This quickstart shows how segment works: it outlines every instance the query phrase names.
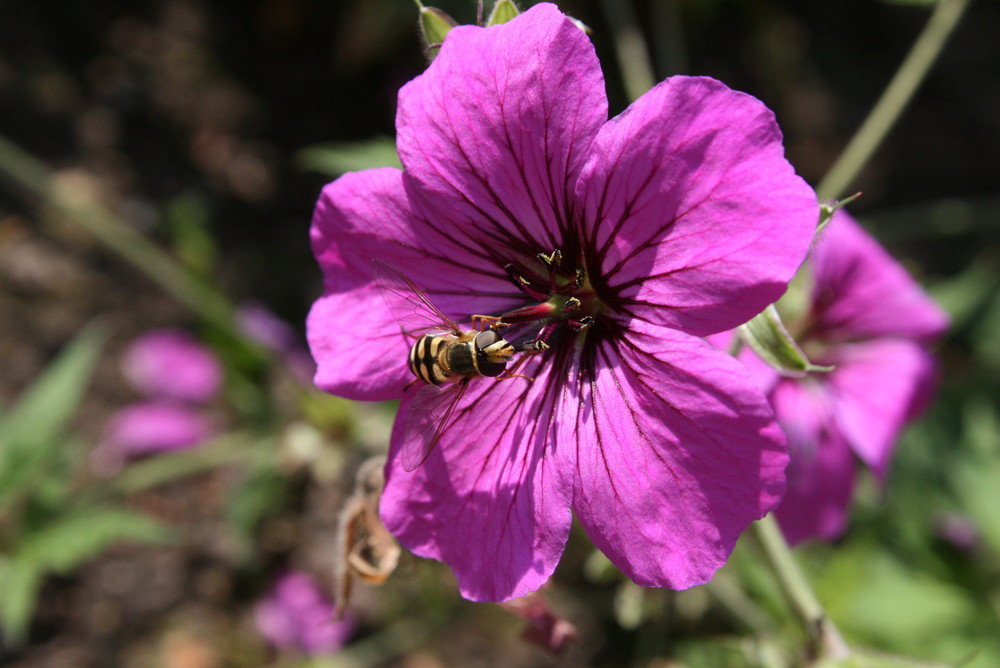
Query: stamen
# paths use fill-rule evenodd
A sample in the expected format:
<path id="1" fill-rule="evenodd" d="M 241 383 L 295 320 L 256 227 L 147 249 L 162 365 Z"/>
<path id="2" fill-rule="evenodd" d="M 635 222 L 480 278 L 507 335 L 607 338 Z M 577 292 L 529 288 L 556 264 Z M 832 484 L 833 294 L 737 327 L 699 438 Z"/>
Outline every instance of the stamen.
<path id="1" fill-rule="evenodd" d="M 517 288 L 534 300 L 541 301 L 548 299 L 549 295 L 534 288 L 532 282 L 528 279 L 521 275 L 517 267 L 512 263 L 507 263 L 504 268 L 510 279 Z"/>
<path id="2" fill-rule="evenodd" d="M 548 255 L 541 253 L 536 254 L 536 258 L 544 265 L 549 268 L 554 268 L 562 263 L 562 253 L 560 249 L 555 249 Z"/>

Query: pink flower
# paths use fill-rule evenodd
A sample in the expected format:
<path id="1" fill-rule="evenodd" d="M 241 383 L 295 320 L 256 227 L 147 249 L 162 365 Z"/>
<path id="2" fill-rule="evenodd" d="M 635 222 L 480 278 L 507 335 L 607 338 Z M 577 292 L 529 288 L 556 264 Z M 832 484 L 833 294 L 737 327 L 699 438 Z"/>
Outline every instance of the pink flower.
<path id="1" fill-rule="evenodd" d="M 825 229 L 811 259 L 813 285 L 807 314 L 802 323 L 786 322 L 814 364 L 836 367 L 830 373 L 816 373 L 800 379 L 782 378 L 758 361 L 743 357 L 766 391 L 788 439 L 792 458 L 788 473 L 789 489 L 775 515 L 789 541 L 794 543 L 813 536 L 831 540 L 843 533 L 854 484 L 854 457 L 858 457 L 881 478 L 885 476 L 899 432 L 926 407 L 934 388 L 934 360 L 927 347 L 947 329 L 948 318 L 901 267 L 848 214 L 840 212 Z"/>
<path id="2" fill-rule="evenodd" d="M 222 369 L 215 355 L 207 348 L 188 334 L 180 330 L 163 329 L 151 331 L 136 339 L 124 354 L 122 361 L 122 371 L 129 383 L 139 392 L 151 397 L 196 403 L 207 403 L 215 397 L 220 388 L 222 380 Z"/>
<path id="3" fill-rule="evenodd" d="M 281 355 L 285 365 L 295 378 L 307 383 L 315 371 L 315 366 L 307 350 L 303 338 L 292 327 L 265 307 L 255 303 L 241 305 L 237 310 L 235 316 L 236 323 L 242 333 L 252 341 Z"/>
<path id="4" fill-rule="evenodd" d="M 255 620 L 258 631 L 274 647 L 287 650 L 296 650 L 310 656 L 332 653 L 343 647 L 353 631 L 353 622 L 334 620 L 334 605 L 321 593 L 310 575 L 300 572 L 292 572 L 282 576 L 269 593 L 255 608 Z"/>
<path id="5" fill-rule="evenodd" d="M 672 77 L 609 121 L 600 64 L 586 35 L 552 5 L 542 3 L 502 26 L 453 28 L 432 66 L 400 90 L 397 115 L 398 147 L 405 170 L 379 169 L 345 175 L 325 188 L 313 216 L 312 243 L 326 282 L 306 324 L 321 389 L 363 401 L 403 398 L 391 442 L 381 514 L 388 529 L 414 553 L 449 563 L 464 596 L 476 600 L 506 600 L 538 589 L 552 574 L 565 545 L 574 513 L 597 546 L 638 584 L 684 588 L 704 582 L 725 562 L 741 530 L 775 506 L 784 492 L 785 442 L 764 397 L 741 365 L 699 338 L 738 325 L 780 296 L 806 254 L 819 215 L 815 196 L 785 159 L 775 118 L 759 101 L 708 78 Z M 374 283 L 372 257 L 403 271 L 449 317 L 467 324 L 471 314 L 509 314 L 518 324 L 501 332 L 519 348 L 539 334 L 551 347 L 528 358 L 518 372 L 533 379 L 472 379 L 425 463 L 407 472 L 399 455 L 421 431 L 406 428 L 419 388 L 406 364 L 413 338 L 403 333 Z"/>
<path id="6" fill-rule="evenodd" d="M 109 475 L 115 473 L 126 461 L 149 455 L 192 448 L 204 442 L 214 433 L 214 429 L 208 420 L 190 407 L 158 401 L 131 404 L 117 411 L 106 424 L 100 444 L 92 453 L 92 463 L 94 470 L 100 474 Z"/>

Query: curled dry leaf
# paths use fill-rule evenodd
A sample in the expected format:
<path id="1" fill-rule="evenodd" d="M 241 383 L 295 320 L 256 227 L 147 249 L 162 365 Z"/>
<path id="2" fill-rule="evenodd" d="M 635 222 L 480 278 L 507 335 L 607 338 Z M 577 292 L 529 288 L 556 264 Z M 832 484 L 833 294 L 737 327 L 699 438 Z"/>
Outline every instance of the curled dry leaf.
<path id="1" fill-rule="evenodd" d="M 355 576 L 370 584 L 382 585 L 396 568 L 400 553 L 400 546 L 382 524 L 378 511 L 379 502 L 385 481 L 383 472 L 385 457 L 372 457 L 359 468 L 356 478 L 354 491 L 342 510 L 339 525 L 338 546 L 335 567 L 336 595 L 336 615 L 339 619 L 350 602 L 353 580 Z"/>

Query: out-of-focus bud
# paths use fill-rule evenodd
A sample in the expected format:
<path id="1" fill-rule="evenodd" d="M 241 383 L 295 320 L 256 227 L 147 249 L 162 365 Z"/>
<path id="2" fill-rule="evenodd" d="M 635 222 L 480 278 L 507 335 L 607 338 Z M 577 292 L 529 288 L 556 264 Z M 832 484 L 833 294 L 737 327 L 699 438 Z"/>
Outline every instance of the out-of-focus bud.
<path id="1" fill-rule="evenodd" d="M 516 615 L 528 623 L 522 635 L 525 640 L 559 655 L 564 652 L 570 643 L 577 640 L 577 632 L 573 624 L 554 613 L 550 607 L 547 599 L 541 591 L 536 591 L 525 596 L 500 603 L 501 607 Z"/>
<path id="2" fill-rule="evenodd" d="M 832 367 L 812 364 L 783 324 L 776 308 L 773 304 L 738 329 L 743 339 L 759 357 L 783 375 L 789 377 L 804 377 L 807 373 L 831 371 Z"/>
<path id="3" fill-rule="evenodd" d="M 497 0 L 485 24 L 486 27 L 505 23 L 518 16 L 521 12 L 512 0 Z"/>
<path id="4" fill-rule="evenodd" d="M 425 45 L 425 51 L 428 61 L 432 61 L 437 54 L 448 32 L 454 27 L 458 25 L 456 21 L 445 12 L 437 8 L 424 6 L 420 0 L 415 0 L 419 11 L 419 30 Z"/>

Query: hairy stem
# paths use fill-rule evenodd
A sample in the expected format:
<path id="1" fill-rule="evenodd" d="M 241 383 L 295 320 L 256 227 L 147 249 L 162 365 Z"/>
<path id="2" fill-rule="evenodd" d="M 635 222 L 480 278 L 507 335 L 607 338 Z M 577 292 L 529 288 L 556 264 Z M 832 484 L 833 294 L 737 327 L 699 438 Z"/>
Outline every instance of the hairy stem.
<path id="1" fill-rule="evenodd" d="M 839 630 L 826 614 L 825 610 L 810 586 L 805 575 L 799 566 L 773 515 L 768 515 L 752 525 L 756 537 L 777 576 L 782 589 L 790 601 L 808 634 L 817 658 L 836 659 L 848 658 L 850 651 Z"/>
<path id="2" fill-rule="evenodd" d="M 841 155 L 818 186 L 817 192 L 821 201 L 836 199 L 843 195 L 884 139 L 926 76 L 969 4 L 971 0 L 939 0 L 926 26 L 879 100 Z"/>

